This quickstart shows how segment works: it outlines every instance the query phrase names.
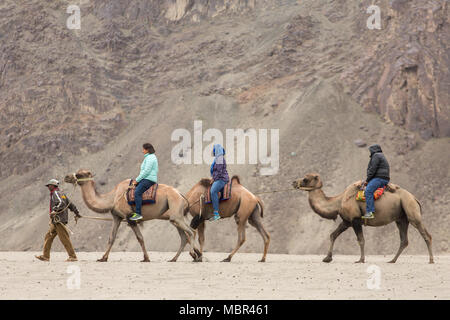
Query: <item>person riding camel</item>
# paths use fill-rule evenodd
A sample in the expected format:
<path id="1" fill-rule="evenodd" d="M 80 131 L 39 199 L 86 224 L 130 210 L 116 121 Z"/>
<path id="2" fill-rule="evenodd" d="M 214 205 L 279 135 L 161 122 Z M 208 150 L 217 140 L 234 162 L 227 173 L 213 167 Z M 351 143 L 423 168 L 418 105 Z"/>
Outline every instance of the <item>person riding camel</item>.
<path id="1" fill-rule="evenodd" d="M 43 255 L 35 256 L 38 259 L 42 261 L 50 261 L 50 252 L 53 241 L 57 234 L 64 247 L 70 257 L 65 261 L 71 262 L 72 261 L 77 261 L 77 257 L 73 248 L 67 228 L 65 225 L 68 223 L 68 209 L 74 212 L 76 221 L 81 217 L 77 208 L 76 207 L 59 188 L 59 181 L 55 179 L 51 179 L 45 186 L 50 190 L 50 228 L 46 235 L 43 250 Z"/>
<path id="2" fill-rule="evenodd" d="M 142 207 L 142 197 L 143 193 L 149 189 L 153 185 L 157 182 L 158 167 L 158 163 L 154 147 L 149 143 L 144 143 L 143 146 L 142 153 L 144 153 L 144 159 L 141 165 L 141 170 L 139 175 L 133 183 L 135 187 L 135 204 L 136 208 L 135 211 L 129 219 L 133 221 L 139 220 L 143 218 L 141 213 Z"/>
<path id="3" fill-rule="evenodd" d="M 212 185 L 211 190 L 211 200 L 213 205 L 214 213 L 210 220 L 211 221 L 215 221 L 220 219 L 219 207 L 219 203 L 218 192 L 220 192 L 229 181 L 229 176 L 226 168 L 225 153 L 225 149 L 219 144 L 215 144 L 213 148 L 213 156 L 215 157 L 212 163 L 210 168 L 210 172 L 212 177 L 211 181 Z"/>
<path id="4" fill-rule="evenodd" d="M 369 147 L 370 155 L 370 159 L 367 170 L 367 178 L 364 184 L 366 187 L 365 191 L 366 207 L 366 213 L 362 218 L 366 219 L 370 219 L 374 218 L 375 209 L 374 202 L 374 192 L 379 188 L 383 188 L 389 183 L 390 179 L 390 169 L 389 164 L 386 158 L 383 153 L 381 148 L 378 144 L 374 144 Z"/>

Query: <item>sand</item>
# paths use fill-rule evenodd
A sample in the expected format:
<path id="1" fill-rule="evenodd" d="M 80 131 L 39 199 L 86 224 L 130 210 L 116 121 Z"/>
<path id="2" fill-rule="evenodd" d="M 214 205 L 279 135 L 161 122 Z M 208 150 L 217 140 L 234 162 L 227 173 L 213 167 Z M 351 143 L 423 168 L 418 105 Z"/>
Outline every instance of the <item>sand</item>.
<path id="1" fill-rule="evenodd" d="M 182 254 L 178 262 L 172 263 L 167 262 L 174 254 L 170 252 L 150 252 L 151 263 L 141 263 L 142 254 L 138 252 L 112 252 L 108 263 L 99 263 L 95 261 L 103 254 L 96 252 L 78 252 L 79 261 L 74 263 L 64 262 L 66 254 L 62 252 L 54 252 L 50 263 L 38 261 L 34 258 L 35 252 L 0 252 L 0 268 L 2 272 L 0 276 L 0 299 L 187 299 L 389 299 L 450 299 L 450 255 L 435 256 L 436 264 L 430 265 L 426 256 L 402 255 L 396 264 L 385 263 L 392 257 L 384 256 L 368 256 L 365 264 L 354 264 L 358 256 L 336 255 L 332 263 L 328 264 L 321 262 L 322 256 L 314 255 L 297 255 L 269 254 L 267 263 L 258 263 L 261 254 L 245 253 L 238 253 L 230 264 L 219 262 L 228 254 L 205 252 L 205 262 L 193 263 L 187 253 Z M 368 273 L 371 269 L 380 271 L 379 289 L 373 279 L 374 274 Z M 78 269 L 80 275 L 79 290 L 75 278 Z"/>

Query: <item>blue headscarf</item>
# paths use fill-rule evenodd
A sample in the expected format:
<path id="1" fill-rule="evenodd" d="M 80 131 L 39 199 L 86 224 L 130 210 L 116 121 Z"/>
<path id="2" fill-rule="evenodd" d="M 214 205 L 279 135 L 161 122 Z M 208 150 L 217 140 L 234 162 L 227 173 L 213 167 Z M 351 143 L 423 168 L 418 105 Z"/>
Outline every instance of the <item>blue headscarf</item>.
<path id="1" fill-rule="evenodd" d="M 216 159 L 220 156 L 224 156 L 225 154 L 225 149 L 219 144 L 215 144 L 213 147 L 213 154 L 215 157 L 211 165 L 210 170 L 211 175 L 212 175 L 214 166 L 216 162 Z"/>

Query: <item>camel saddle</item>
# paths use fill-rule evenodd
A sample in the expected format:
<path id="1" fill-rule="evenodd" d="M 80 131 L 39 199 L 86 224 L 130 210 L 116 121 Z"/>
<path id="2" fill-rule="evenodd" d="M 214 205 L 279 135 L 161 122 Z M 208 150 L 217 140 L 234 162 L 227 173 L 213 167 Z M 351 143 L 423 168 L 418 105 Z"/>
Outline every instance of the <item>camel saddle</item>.
<path id="1" fill-rule="evenodd" d="M 378 200 L 384 193 L 386 188 L 386 185 L 385 187 L 376 189 L 373 196 L 374 196 L 374 200 Z M 357 192 L 356 199 L 358 201 L 364 201 L 366 200 L 365 195 L 365 190 L 360 190 Z"/>
<path id="2" fill-rule="evenodd" d="M 218 194 L 219 194 L 219 202 L 227 200 L 231 198 L 231 191 L 232 185 L 232 181 L 230 178 L 230 180 Z M 207 190 L 206 194 L 205 195 L 205 204 L 207 204 L 212 203 L 211 196 L 211 189 L 212 185 L 210 185 Z"/>
<path id="3" fill-rule="evenodd" d="M 158 184 L 156 183 L 143 193 L 142 198 L 143 199 L 142 204 L 144 205 L 148 204 L 152 204 L 156 202 L 156 194 L 158 186 Z M 127 201 L 129 205 L 135 205 L 135 198 L 134 191 L 135 193 L 135 188 L 131 188 L 132 183 L 136 180 L 131 179 L 129 187 L 126 194 Z"/>

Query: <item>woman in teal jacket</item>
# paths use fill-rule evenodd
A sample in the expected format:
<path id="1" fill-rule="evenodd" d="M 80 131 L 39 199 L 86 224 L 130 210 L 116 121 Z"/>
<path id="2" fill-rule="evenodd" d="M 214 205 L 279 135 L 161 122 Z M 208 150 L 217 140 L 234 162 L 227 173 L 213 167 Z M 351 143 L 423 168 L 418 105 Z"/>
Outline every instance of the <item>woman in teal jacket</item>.
<path id="1" fill-rule="evenodd" d="M 150 188 L 153 184 L 157 183 L 158 166 L 158 162 L 155 153 L 154 147 L 149 143 L 145 143 L 143 146 L 144 159 L 141 165 L 141 170 L 139 175 L 136 179 L 135 187 L 135 197 L 136 211 L 130 218 L 130 220 L 135 221 L 139 220 L 143 218 L 141 213 L 142 205 L 142 196 L 144 192 Z"/>

